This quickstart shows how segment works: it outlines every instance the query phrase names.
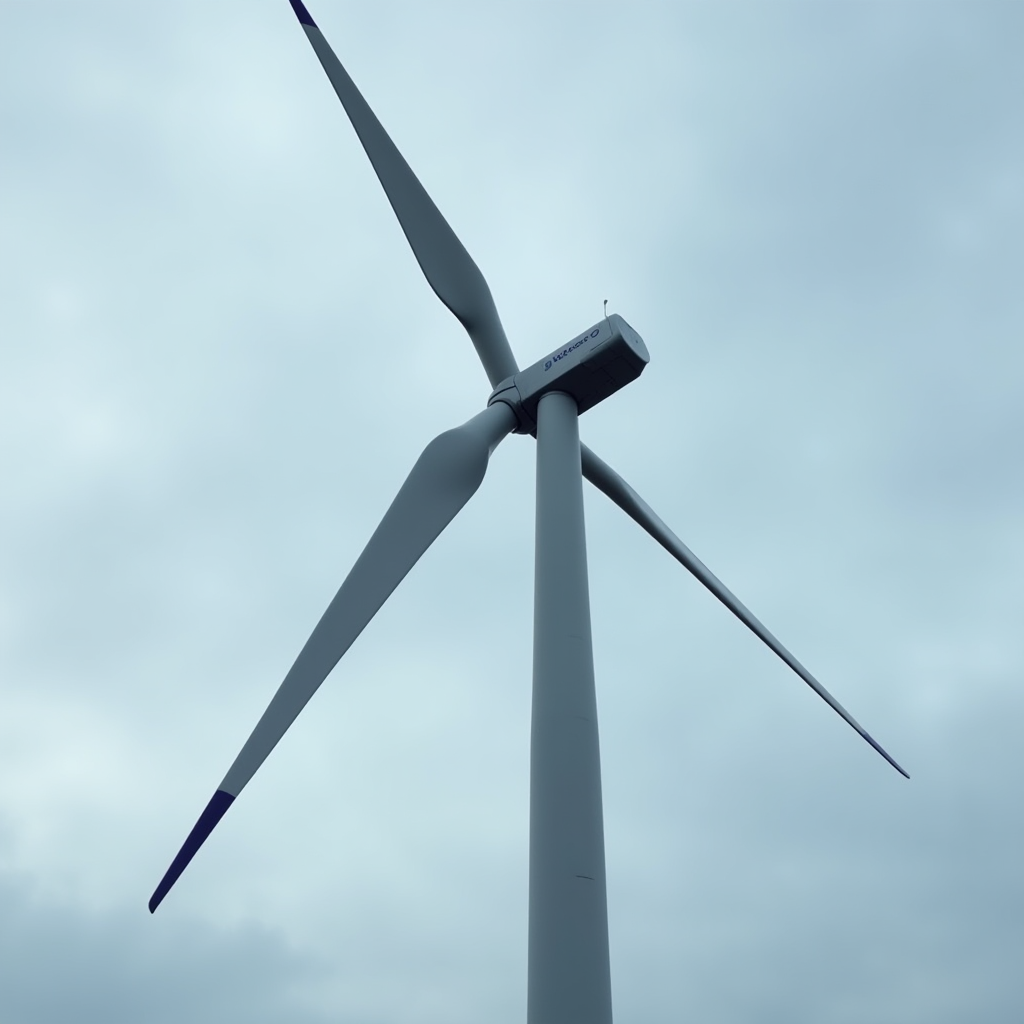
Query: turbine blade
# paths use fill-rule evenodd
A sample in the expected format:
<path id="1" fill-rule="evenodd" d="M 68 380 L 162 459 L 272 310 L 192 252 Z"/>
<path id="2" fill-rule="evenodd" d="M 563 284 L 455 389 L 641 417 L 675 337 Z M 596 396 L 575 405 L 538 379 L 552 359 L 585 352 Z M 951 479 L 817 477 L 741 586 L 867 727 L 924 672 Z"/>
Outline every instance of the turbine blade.
<path id="1" fill-rule="evenodd" d="M 876 751 L 903 776 L 909 778 L 908 774 L 853 717 L 694 554 L 669 528 L 623 478 L 585 446 L 581 444 L 583 475 L 649 533 L 782 660 Z"/>
<path id="2" fill-rule="evenodd" d="M 153 894 L 148 907 L 153 912 L 232 803 L 345 652 L 412 567 L 476 491 L 485 474 L 490 453 L 515 425 L 514 413 L 502 403 L 495 403 L 460 427 L 442 434 L 427 445 L 384 517 L 291 668 L 271 702 Z"/>
<path id="3" fill-rule="evenodd" d="M 517 366 L 487 284 L 481 272 L 412 171 L 356 87 L 315 23 L 301 0 L 290 0 L 293 9 L 342 104 L 384 189 L 423 273 L 438 297 L 467 329 L 493 388 L 516 372 Z"/>

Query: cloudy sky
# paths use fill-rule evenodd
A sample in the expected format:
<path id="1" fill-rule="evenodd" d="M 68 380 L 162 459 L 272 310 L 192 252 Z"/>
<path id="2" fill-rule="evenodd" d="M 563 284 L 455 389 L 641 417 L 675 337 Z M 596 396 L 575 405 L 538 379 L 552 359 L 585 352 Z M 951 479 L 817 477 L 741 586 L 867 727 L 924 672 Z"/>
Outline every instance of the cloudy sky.
<path id="1" fill-rule="evenodd" d="M 614 1006 L 619 1021 L 930 1024 L 1014 1020 L 1022 1013 L 1024 782 L 1024 289 L 1024 6 L 1019 3 L 354 3 L 318 0 L 310 11 L 489 280 L 516 355 L 525 365 L 600 319 L 603 298 L 642 333 L 653 357 L 644 377 L 583 417 L 581 433 L 912 773 L 904 781 L 624 515 L 587 487 L 587 526 L 603 762 Z M 533 441 L 505 440 L 478 495 L 409 575 L 268 761 L 153 918 L 145 902 L 425 443 L 480 410 L 490 389 L 465 334 L 427 287 L 332 91 L 285 1 L 157 4 L 2 0 L 0 15 L 0 1018 L 5 1024 L 325 1021 L 512 1024 L 525 1018 L 528 779 L 533 548 Z"/>

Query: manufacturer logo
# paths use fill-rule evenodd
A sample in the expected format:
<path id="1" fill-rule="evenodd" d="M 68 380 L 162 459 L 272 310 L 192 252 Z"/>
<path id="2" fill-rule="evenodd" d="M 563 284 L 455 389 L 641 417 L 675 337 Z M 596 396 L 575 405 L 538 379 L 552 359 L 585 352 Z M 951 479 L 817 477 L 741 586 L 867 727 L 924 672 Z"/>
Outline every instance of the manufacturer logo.
<path id="1" fill-rule="evenodd" d="M 570 353 L 590 340 L 597 337 L 600 332 L 600 328 L 594 328 L 593 330 L 565 348 L 545 361 L 544 367 L 545 371 L 549 370 L 555 362 L 560 360 Z"/>

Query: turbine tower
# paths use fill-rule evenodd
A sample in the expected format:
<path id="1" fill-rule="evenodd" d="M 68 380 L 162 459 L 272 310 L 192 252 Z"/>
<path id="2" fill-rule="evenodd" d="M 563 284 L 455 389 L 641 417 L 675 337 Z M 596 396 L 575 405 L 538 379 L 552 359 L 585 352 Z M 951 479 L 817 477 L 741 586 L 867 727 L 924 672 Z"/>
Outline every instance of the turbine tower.
<path id="1" fill-rule="evenodd" d="M 153 894 L 148 907 L 154 912 L 208 836 L 319 686 L 419 558 L 475 493 L 485 474 L 490 454 L 510 432 L 535 437 L 537 442 L 535 592 L 530 779 L 528 1024 L 610 1024 L 612 1018 L 600 764 L 581 480 L 588 479 L 665 548 L 903 776 L 906 772 L 688 549 L 618 474 L 579 441 L 578 416 L 638 377 L 649 360 L 642 338 L 617 314 L 608 316 L 526 369 L 518 369 L 484 276 L 423 188 L 343 68 L 301 0 L 289 2 L 337 94 L 373 166 L 428 283 L 468 332 L 493 389 L 482 412 L 429 443 Z"/>

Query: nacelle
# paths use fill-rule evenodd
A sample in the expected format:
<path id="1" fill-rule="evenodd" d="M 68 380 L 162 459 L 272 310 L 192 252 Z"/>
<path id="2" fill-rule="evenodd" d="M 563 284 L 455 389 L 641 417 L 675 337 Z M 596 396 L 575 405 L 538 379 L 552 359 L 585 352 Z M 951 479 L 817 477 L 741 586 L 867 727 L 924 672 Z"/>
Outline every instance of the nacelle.
<path id="1" fill-rule="evenodd" d="M 520 432 L 535 434 L 538 403 L 544 394 L 555 391 L 567 393 L 575 399 L 581 414 L 638 377 L 649 361 L 649 354 L 641 337 L 618 314 L 611 314 L 590 329 L 529 367 L 500 383 L 489 398 L 488 405 L 498 401 L 508 404 L 516 414 Z"/>

